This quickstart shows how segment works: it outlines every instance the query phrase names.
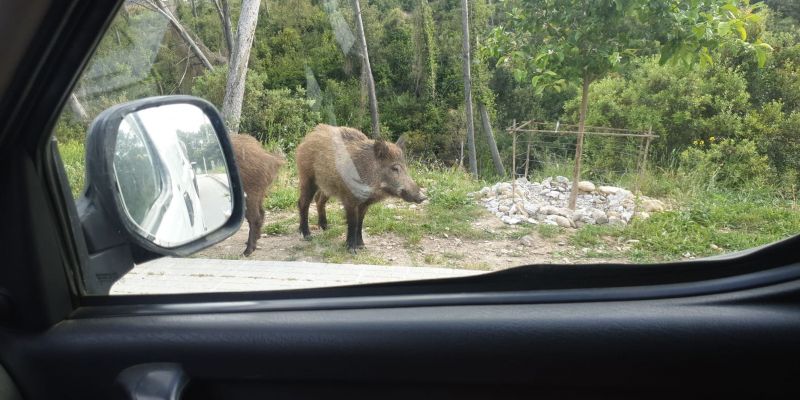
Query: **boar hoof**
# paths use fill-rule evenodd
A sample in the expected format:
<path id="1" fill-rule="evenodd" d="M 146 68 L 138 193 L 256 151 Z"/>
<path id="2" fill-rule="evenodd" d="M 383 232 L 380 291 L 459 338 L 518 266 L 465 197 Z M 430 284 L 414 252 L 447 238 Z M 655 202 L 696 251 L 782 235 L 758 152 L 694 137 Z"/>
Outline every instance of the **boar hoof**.
<path id="1" fill-rule="evenodd" d="M 349 247 L 349 245 L 347 251 L 352 255 L 356 255 L 357 253 L 357 251 L 355 247 Z"/>
<path id="2" fill-rule="evenodd" d="M 248 248 L 244 249 L 246 250 L 241 254 L 245 257 L 249 257 L 253 252 L 255 250 L 248 247 Z"/>
<path id="3" fill-rule="evenodd" d="M 319 226 L 320 229 L 323 230 L 327 230 L 328 228 L 328 224 L 326 223 L 320 223 Z"/>

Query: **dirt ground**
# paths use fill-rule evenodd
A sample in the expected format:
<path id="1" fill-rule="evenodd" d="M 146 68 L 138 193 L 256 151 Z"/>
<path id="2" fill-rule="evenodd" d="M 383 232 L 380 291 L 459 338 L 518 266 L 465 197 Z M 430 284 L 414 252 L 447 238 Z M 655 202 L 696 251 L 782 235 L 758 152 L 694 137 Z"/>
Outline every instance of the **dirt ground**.
<path id="1" fill-rule="evenodd" d="M 262 234 L 256 251 L 247 259 L 260 260 L 325 262 L 363 264 L 378 264 L 408 266 L 444 267 L 464 269 L 475 269 L 491 271 L 529 264 L 621 263 L 628 262 L 623 256 L 589 256 L 592 249 L 576 248 L 570 244 L 569 237 L 574 231 L 564 230 L 551 237 L 545 238 L 529 228 L 524 232 L 528 236 L 523 239 L 509 238 L 486 240 L 466 240 L 450 235 L 422 237 L 418 244 L 410 245 L 402 238 L 394 234 L 371 235 L 365 231 L 364 238 L 366 249 L 361 250 L 357 256 L 351 256 L 344 251 L 344 234 L 334 243 L 304 240 L 294 226 L 290 233 L 277 235 Z M 249 229 L 245 222 L 238 232 L 226 240 L 201 252 L 193 257 L 215 259 L 245 259 L 241 254 L 245 247 Z M 474 228 L 491 232 L 503 232 L 504 237 L 515 237 L 514 232 L 526 228 L 506 225 L 487 212 L 473 223 Z M 268 211 L 266 217 L 267 223 L 293 216 L 293 211 Z M 321 234 L 319 228 L 312 224 L 312 236 Z M 609 243 L 610 247 L 625 250 L 614 243 Z M 317 220 L 313 215 L 311 221 Z"/>

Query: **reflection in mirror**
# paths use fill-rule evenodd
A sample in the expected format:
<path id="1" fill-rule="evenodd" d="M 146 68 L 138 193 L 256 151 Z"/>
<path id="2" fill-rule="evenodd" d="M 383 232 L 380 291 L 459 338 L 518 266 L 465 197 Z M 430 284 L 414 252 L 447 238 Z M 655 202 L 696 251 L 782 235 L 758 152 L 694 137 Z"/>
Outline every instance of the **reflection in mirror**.
<path id="1" fill-rule="evenodd" d="M 115 149 L 113 165 L 119 193 L 127 219 L 149 240 L 155 244 L 167 248 L 179 246 L 201 237 L 223 226 L 230 216 L 233 205 L 225 159 L 213 125 L 201 108 L 190 104 L 170 104 L 136 111 L 125 116 L 120 124 Z"/>

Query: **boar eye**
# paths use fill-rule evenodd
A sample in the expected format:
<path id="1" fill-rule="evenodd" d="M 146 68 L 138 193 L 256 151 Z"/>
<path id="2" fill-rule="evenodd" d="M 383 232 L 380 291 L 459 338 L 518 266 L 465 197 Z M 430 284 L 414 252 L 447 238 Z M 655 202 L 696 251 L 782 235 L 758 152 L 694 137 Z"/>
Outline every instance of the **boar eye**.
<path id="1" fill-rule="evenodd" d="M 397 172 L 399 173 L 400 171 L 400 166 L 398 165 L 394 165 L 391 167 L 392 171 Z"/>

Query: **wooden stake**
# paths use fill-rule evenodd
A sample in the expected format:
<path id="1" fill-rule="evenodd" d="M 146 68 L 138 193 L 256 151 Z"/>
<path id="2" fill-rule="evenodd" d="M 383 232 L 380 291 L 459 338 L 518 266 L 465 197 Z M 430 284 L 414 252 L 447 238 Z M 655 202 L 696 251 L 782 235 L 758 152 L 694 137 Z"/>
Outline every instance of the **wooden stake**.
<path id="1" fill-rule="evenodd" d="M 652 141 L 652 137 L 647 137 L 645 144 L 641 167 L 639 173 L 639 177 L 638 181 L 641 181 L 644 177 L 645 171 L 646 171 L 648 155 L 650 143 Z M 640 188 L 640 182 L 637 182 L 637 192 Z M 650 135 L 652 132 L 652 128 L 650 128 Z"/>
<path id="2" fill-rule="evenodd" d="M 512 200 L 516 200 L 516 138 L 517 134 L 516 127 L 516 120 L 514 120 L 512 134 L 512 175 L 511 173 L 512 181 Z"/>
<path id="3" fill-rule="evenodd" d="M 529 132 L 527 136 L 528 142 L 527 144 L 526 157 L 524 175 L 527 179 L 529 175 L 530 149 L 531 151 L 531 135 Z"/>

